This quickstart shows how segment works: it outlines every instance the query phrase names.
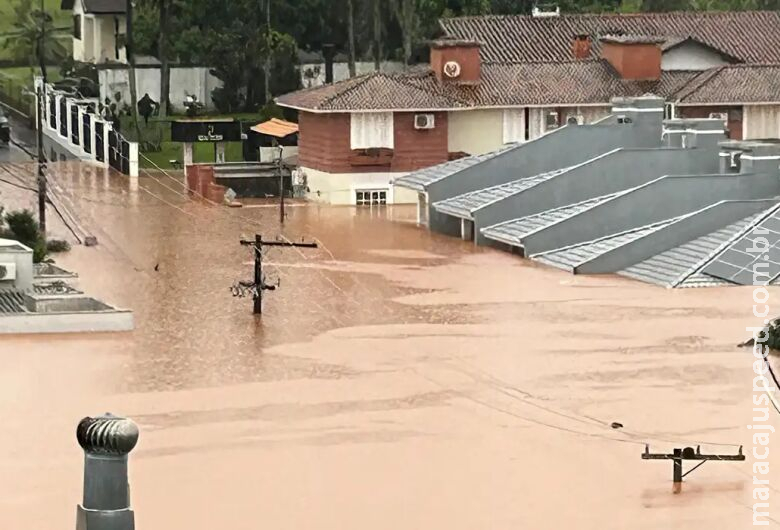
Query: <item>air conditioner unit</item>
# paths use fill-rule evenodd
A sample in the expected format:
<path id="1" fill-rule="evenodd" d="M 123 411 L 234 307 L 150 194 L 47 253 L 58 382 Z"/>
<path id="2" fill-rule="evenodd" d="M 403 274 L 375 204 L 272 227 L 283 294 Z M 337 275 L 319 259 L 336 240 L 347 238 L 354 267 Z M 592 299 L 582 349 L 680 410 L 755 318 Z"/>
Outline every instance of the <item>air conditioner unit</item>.
<path id="1" fill-rule="evenodd" d="M 8 281 L 16 279 L 16 263 L 0 263 L 0 281 Z"/>
<path id="2" fill-rule="evenodd" d="M 585 121 L 584 116 L 580 115 L 570 115 L 567 117 L 566 124 L 569 125 L 583 125 Z"/>
<path id="3" fill-rule="evenodd" d="M 718 113 L 712 112 L 714 113 L 709 113 L 709 118 L 712 119 L 719 119 L 725 122 L 729 121 L 728 120 L 728 113 L 722 112 Z"/>
<path id="4" fill-rule="evenodd" d="M 435 126 L 435 118 L 433 114 L 416 114 L 414 118 L 414 125 L 415 129 L 423 129 L 421 130 L 429 129 L 433 129 Z"/>

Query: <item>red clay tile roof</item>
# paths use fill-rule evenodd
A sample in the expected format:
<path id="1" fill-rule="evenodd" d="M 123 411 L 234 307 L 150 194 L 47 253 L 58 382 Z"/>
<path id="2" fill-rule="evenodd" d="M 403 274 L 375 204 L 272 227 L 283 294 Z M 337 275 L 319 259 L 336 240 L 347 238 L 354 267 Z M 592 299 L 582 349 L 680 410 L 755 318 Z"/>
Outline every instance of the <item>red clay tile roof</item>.
<path id="1" fill-rule="evenodd" d="M 750 12 L 696 12 L 589 15 L 566 15 L 558 17 L 498 16 L 467 17 L 441 20 L 447 39 L 480 42 L 483 62 L 480 84 L 470 86 L 438 82 L 428 66 L 416 67 L 397 74 L 374 73 L 334 84 L 299 91 L 277 98 L 279 105 L 321 112 L 338 112 L 382 110 L 424 110 L 541 105 L 609 104 L 612 97 L 640 95 L 650 93 L 684 103 L 733 102 L 780 102 L 780 12 L 754 11 Z M 631 42 L 663 42 L 662 48 L 668 49 L 690 40 L 711 48 L 731 61 L 743 61 L 754 65 L 726 66 L 703 71 L 663 71 L 659 82 L 623 81 L 607 62 L 599 59 L 600 39 L 604 37 Z M 579 35 L 590 35 L 592 44 L 590 59 L 574 59 L 572 49 L 573 39 Z"/>
<path id="2" fill-rule="evenodd" d="M 675 98 L 682 104 L 743 103 L 757 103 L 780 102 L 780 64 L 772 65 L 732 65 L 715 68 L 702 73 L 675 94 Z"/>
<path id="3" fill-rule="evenodd" d="M 598 37 L 605 35 L 619 35 L 624 34 L 679 38 L 692 37 L 698 41 L 746 62 L 780 63 L 780 12 L 768 11 L 746 11 L 742 12 L 692 12 L 580 15 L 564 15 L 557 17 L 506 16 L 486 16 L 443 19 L 439 24 L 450 37 L 476 40 L 482 43 L 482 57 L 485 62 L 555 62 L 572 60 L 572 41 L 576 35 L 590 35 L 593 42 L 592 58 L 598 57 Z"/>
<path id="4" fill-rule="evenodd" d="M 303 90 L 279 97 L 276 101 L 283 106 L 325 112 L 345 112 L 357 110 L 426 110 L 480 107 L 503 107 L 525 105 L 549 105 L 608 104 L 613 96 L 635 96 L 651 93 L 666 97 L 680 90 L 685 84 L 698 76 L 700 72 L 675 71 L 663 72 L 660 80 L 655 82 L 642 82 L 622 80 L 607 62 L 600 61 L 574 61 L 562 63 L 488 64 L 483 66 L 481 84 L 467 86 L 450 83 L 440 83 L 429 67 L 419 67 L 397 74 L 372 73 L 335 84 Z"/>

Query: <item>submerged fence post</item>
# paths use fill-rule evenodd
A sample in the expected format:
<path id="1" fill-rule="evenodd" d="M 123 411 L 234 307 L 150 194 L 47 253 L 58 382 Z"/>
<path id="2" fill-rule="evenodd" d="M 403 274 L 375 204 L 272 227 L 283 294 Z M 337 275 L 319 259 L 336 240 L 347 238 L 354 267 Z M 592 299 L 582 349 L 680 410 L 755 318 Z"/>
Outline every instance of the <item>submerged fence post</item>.
<path id="1" fill-rule="evenodd" d="M 95 418 L 86 417 L 79 422 L 76 433 L 78 442 L 85 452 L 84 482 L 83 501 L 77 508 L 77 521 L 76 530 L 135 530 L 134 515 L 130 507 L 130 497 L 128 479 L 128 455 L 138 442 L 139 430 L 135 423 L 128 419 L 114 416 L 109 413 Z"/>

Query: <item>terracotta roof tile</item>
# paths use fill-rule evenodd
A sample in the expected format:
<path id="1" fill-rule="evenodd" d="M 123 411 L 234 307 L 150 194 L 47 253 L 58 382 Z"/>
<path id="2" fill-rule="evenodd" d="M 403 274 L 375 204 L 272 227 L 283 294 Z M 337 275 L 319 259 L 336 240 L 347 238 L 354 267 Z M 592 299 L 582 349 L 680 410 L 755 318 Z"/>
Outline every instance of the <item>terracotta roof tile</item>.
<path id="1" fill-rule="evenodd" d="M 482 43 L 481 51 L 484 62 L 511 62 L 566 61 L 572 59 L 572 40 L 577 35 L 590 35 L 593 41 L 592 58 L 598 57 L 598 37 L 606 35 L 644 35 L 679 39 L 690 37 L 745 62 L 780 63 L 780 11 L 744 11 L 740 12 L 692 12 L 580 15 L 565 15 L 557 17 L 503 16 L 486 16 L 443 19 L 439 24 L 450 37 L 476 40 Z"/>
<path id="2" fill-rule="evenodd" d="M 675 98 L 682 103 L 757 103 L 776 102 L 780 101 L 780 64 L 769 64 L 767 65 L 731 65 L 712 69 L 703 73 L 677 93 Z"/>
<path id="3" fill-rule="evenodd" d="M 570 105 L 599 103 L 608 105 L 613 96 L 635 96 L 651 93 L 665 97 L 675 93 L 687 83 L 698 76 L 700 72 L 674 71 L 664 72 L 660 80 L 653 82 L 626 81 L 620 78 L 606 61 L 572 61 L 563 63 L 489 64 L 483 66 L 481 84 L 467 86 L 454 83 L 440 83 L 429 68 L 416 68 L 399 74 L 370 74 L 331 85 L 303 90 L 282 96 L 277 99 L 279 105 L 318 111 L 331 112 L 365 110 L 424 110 L 478 107 L 501 107 L 527 105 Z"/>

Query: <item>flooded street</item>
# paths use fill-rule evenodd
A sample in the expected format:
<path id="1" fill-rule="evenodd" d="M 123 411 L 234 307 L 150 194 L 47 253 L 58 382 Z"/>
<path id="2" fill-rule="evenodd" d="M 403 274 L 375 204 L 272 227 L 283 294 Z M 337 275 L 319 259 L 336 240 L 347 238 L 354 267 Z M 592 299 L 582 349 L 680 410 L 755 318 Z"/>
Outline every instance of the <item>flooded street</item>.
<path id="1" fill-rule="evenodd" d="M 75 527 L 75 507 L 81 498 L 83 454 L 74 437 L 80 418 L 108 411 L 133 418 L 142 429 L 138 446 L 130 456 L 131 499 L 139 530 L 288 529 L 398 530 L 403 529 L 742 529 L 752 525 L 752 377 L 752 355 L 734 347 L 757 322 L 752 315 L 752 288 L 667 290 L 618 277 L 579 277 L 417 228 L 412 206 L 374 210 L 304 204 L 288 205 L 284 237 L 318 241 L 320 249 L 269 248 L 263 252 L 266 281 L 280 286 L 265 294 L 263 318 L 252 316 L 252 298 L 233 298 L 229 288 L 236 280 L 252 278 L 252 251 L 238 242 L 259 233 L 271 241 L 280 233 L 276 204 L 257 204 L 231 210 L 188 200 L 176 179 L 163 175 L 133 181 L 68 163 L 53 170 L 81 224 L 98 237 L 98 247 L 76 246 L 57 262 L 80 275 L 80 287 L 111 304 L 135 311 L 136 331 L 118 334 L 0 337 L 0 527 L 34 530 Z M 671 462 L 640 460 L 646 442 L 656 452 L 702 443 L 702 453 L 734 453 L 744 443 L 748 462 L 709 462 L 686 478 L 682 495 L 671 495 Z M 34 193 L 0 184 L 0 204 L 33 207 Z M 772 456 L 770 515 L 779 521 L 780 461 Z M 26 182 L 34 184 L 31 165 L 6 166 Z M 54 236 L 67 237 L 64 226 L 52 218 Z M 772 317 L 780 312 L 771 289 Z"/>

